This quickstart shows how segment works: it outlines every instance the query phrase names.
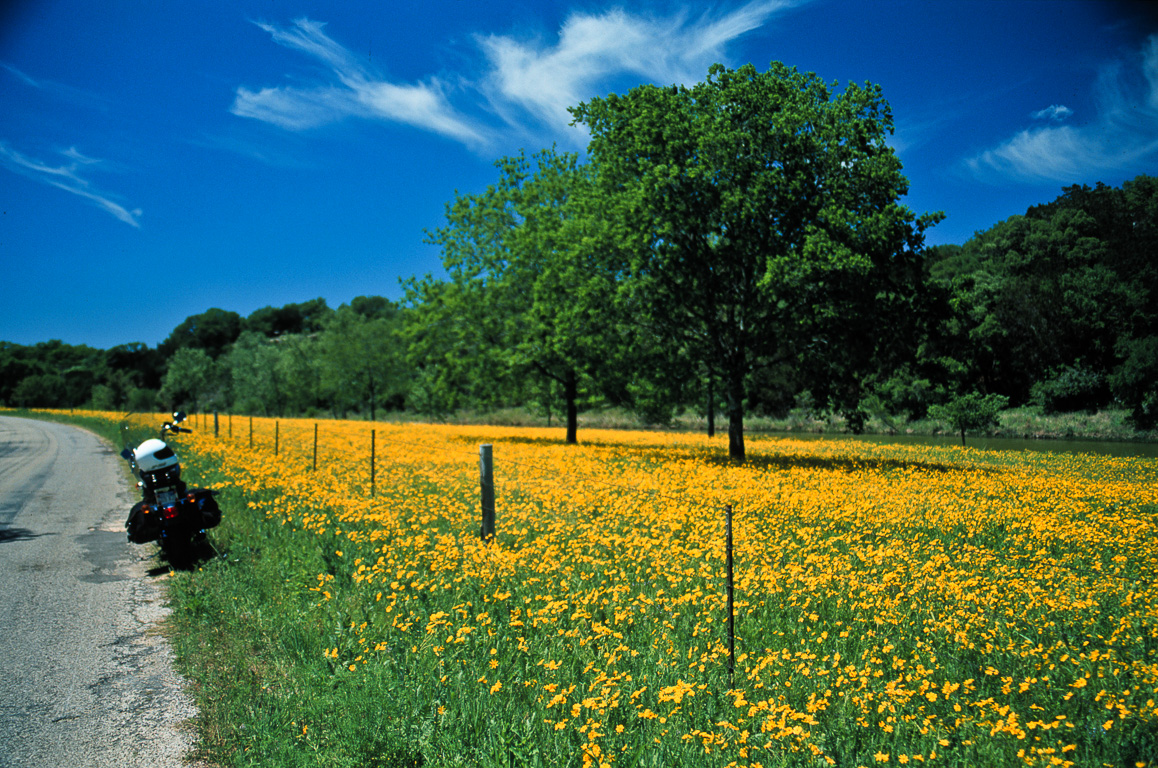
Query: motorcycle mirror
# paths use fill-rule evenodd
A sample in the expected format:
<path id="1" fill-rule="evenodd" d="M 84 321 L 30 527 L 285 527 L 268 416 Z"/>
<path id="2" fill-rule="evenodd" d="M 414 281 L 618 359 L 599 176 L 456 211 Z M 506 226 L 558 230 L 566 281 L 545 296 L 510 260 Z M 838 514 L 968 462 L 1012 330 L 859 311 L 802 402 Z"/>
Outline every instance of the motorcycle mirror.
<path id="1" fill-rule="evenodd" d="M 132 449 L 125 447 L 120 454 L 124 459 L 131 461 L 133 458 L 133 454 Z"/>
<path id="2" fill-rule="evenodd" d="M 173 414 L 173 418 L 175 423 L 179 423 L 186 419 L 186 414 L 181 411 L 175 411 Z"/>

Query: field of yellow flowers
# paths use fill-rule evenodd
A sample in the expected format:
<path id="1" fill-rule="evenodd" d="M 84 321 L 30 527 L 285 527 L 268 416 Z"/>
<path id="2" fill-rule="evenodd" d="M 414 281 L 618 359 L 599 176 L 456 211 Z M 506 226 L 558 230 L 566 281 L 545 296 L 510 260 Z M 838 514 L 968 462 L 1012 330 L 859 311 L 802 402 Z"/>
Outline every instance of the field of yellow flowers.
<path id="1" fill-rule="evenodd" d="M 267 526 L 265 536 L 316 549 L 315 569 L 288 568 L 280 577 L 297 598 L 297 633 L 317 635 L 313 651 L 336 692 L 374 688 L 381 710 L 358 703 L 357 728 L 406 730 L 415 762 L 430 765 L 876 766 L 881 765 L 1158 766 L 1158 461 L 809 439 L 750 438 L 748 462 L 733 466 L 721 441 L 687 434 L 587 430 L 580 445 L 564 446 L 556 430 L 235 418 L 181 437 L 178 449 L 191 470 L 220 490 L 228 512 L 222 533 L 236 560 L 243 544 L 228 529 L 249 517 Z M 479 540 L 479 445 L 493 444 L 498 534 L 490 544 Z M 724 507 L 735 511 L 735 660 L 729 676 L 724 539 Z M 286 713 L 283 738 L 307 752 L 326 742 L 318 727 Z"/>

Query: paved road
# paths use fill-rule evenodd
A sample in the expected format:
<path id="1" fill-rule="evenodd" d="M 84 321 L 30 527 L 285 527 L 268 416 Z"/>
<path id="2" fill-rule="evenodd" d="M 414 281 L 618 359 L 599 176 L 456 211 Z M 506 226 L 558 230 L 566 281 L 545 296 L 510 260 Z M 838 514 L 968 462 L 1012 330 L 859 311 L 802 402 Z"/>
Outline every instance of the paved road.
<path id="1" fill-rule="evenodd" d="M 156 627 L 166 612 L 161 591 L 164 575 L 150 575 L 152 547 L 127 544 L 122 524 L 133 499 L 115 451 L 92 434 L 71 426 L 0 416 L 0 768 L 132 766 L 178 768 L 193 739 L 185 721 L 196 712 L 172 666 L 172 653 Z"/>

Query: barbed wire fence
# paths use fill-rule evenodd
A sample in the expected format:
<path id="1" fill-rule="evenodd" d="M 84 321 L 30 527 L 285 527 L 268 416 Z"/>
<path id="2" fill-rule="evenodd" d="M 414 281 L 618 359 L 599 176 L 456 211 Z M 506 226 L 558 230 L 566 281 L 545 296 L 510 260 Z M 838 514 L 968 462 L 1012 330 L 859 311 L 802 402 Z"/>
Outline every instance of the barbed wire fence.
<path id="1" fill-rule="evenodd" d="M 646 498 L 649 502 L 664 501 L 693 508 L 700 508 L 723 516 L 724 581 L 728 679 L 730 688 L 734 686 L 735 660 L 735 601 L 733 504 L 706 504 L 690 497 L 613 481 L 582 473 L 575 473 L 574 479 L 641 500 Z M 499 545 L 498 533 L 500 498 L 496 482 L 494 442 L 478 444 L 478 452 L 404 439 L 395 434 L 390 436 L 390 444 L 409 447 L 424 452 L 436 452 L 479 461 L 479 534 L 482 541 L 493 546 Z M 503 465 L 515 467 L 532 477 L 519 477 L 520 486 L 515 492 L 525 492 L 537 477 L 545 483 L 557 483 L 557 469 L 510 457 L 500 459 Z M 378 459 L 377 428 L 372 426 L 369 430 L 365 459 L 369 477 L 369 497 L 375 497 Z M 312 445 L 307 450 L 311 471 L 317 471 L 319 456 L 319 422 L 314 421 L 312 432 Z M 281 449 L 280 419 L 273 419 L 272 443 L 265 444 L 273 448 L 275 457 L 280 457 Z M 247 444 L 253 449 L 255 440 L 254 417 L 248 416 Z M 212 415 L 213 437 L 221 440 L 220 415 L 215 411 Z M 232 414 L 226 414 L 227 439 L 233 442 Z M 208 414 L 199 414 L 201 429 L 208 429 Z M 262 445 L 262 437 L 258 433 L 258 448 Z"/>

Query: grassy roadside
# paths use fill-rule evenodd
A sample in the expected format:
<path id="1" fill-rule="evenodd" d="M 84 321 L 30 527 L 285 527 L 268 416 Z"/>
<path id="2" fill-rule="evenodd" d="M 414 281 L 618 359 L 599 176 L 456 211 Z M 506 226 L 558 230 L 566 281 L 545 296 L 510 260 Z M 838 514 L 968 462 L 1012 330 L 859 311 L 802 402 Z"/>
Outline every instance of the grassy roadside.
<path id="1" fill-rule="evenodd" d="M 397 681 L 388 674 L 342 679 L 323 655 L 335 635 L 343 632 L 340 622 L 320 619 L 310 587 L 318 573 L 333 571 L 317 539 L 297 534 L 262 515 L 245 514 L 249 502 L 269 501 L 261 492 L 243 497 L 233 494 L 222 496 L 223 522 L 209 536 L 224 558 L 205 561 L 194 571 L 169 573 L 166 584 L 171 612 L 162 629 L 174 647 L 178 669 L 188 681 L 199 712 L 194 722 L 199 737 L 195 759 L 221 766 L 365 766 L 383 768 L 422 765 L 408 742 L 388 729 L 367 733 L 364 712 L 375 712 L 388 723 L 413 713 L 389 713 L 382 704 L 398 700 Z M 118 423 L 79 412 L 54 412 L 5 409 L 3 415 L 68 423 L 85 428 L 121 448 Z M 182 476 L 190 486 L 209 487 L 220 479 L 219 470 L 173 440 L 182 460 Z"/>
<path id="2" fill-rule="evenodd" d="M 325 616 L 316 611 L 317 595 L 309 589 L 319 574 L 334 571 L 319 540 L 298 534 L 261 515 L 244 514 L 248 504 L 273 501 L 260 492 L 242 498 L 233 493 L 223 499 L 223 523 L 211 536 L 226 559 L 207 562 L 196 572 L 175 574 L 168 584 L 173 611 L 167 623 L 182 673 L 191 681 L 199 712 L 197 724 L 201 737 L 199 758 L 221 765 L 332 766 L 414 766 L 422 763 L 398 729 L 367 729 L 364 714 L 373 711 L 381 721 L 402 723 L 405 713 L 388 710 L 399 697 L 388 669 L 357 677 L 337 675 L 325 652 L 346 628 L 338 615 Z M 219 478 L 214 468 L 190 455 L 187 465 L 190 481 L 212 486 Z"/>

